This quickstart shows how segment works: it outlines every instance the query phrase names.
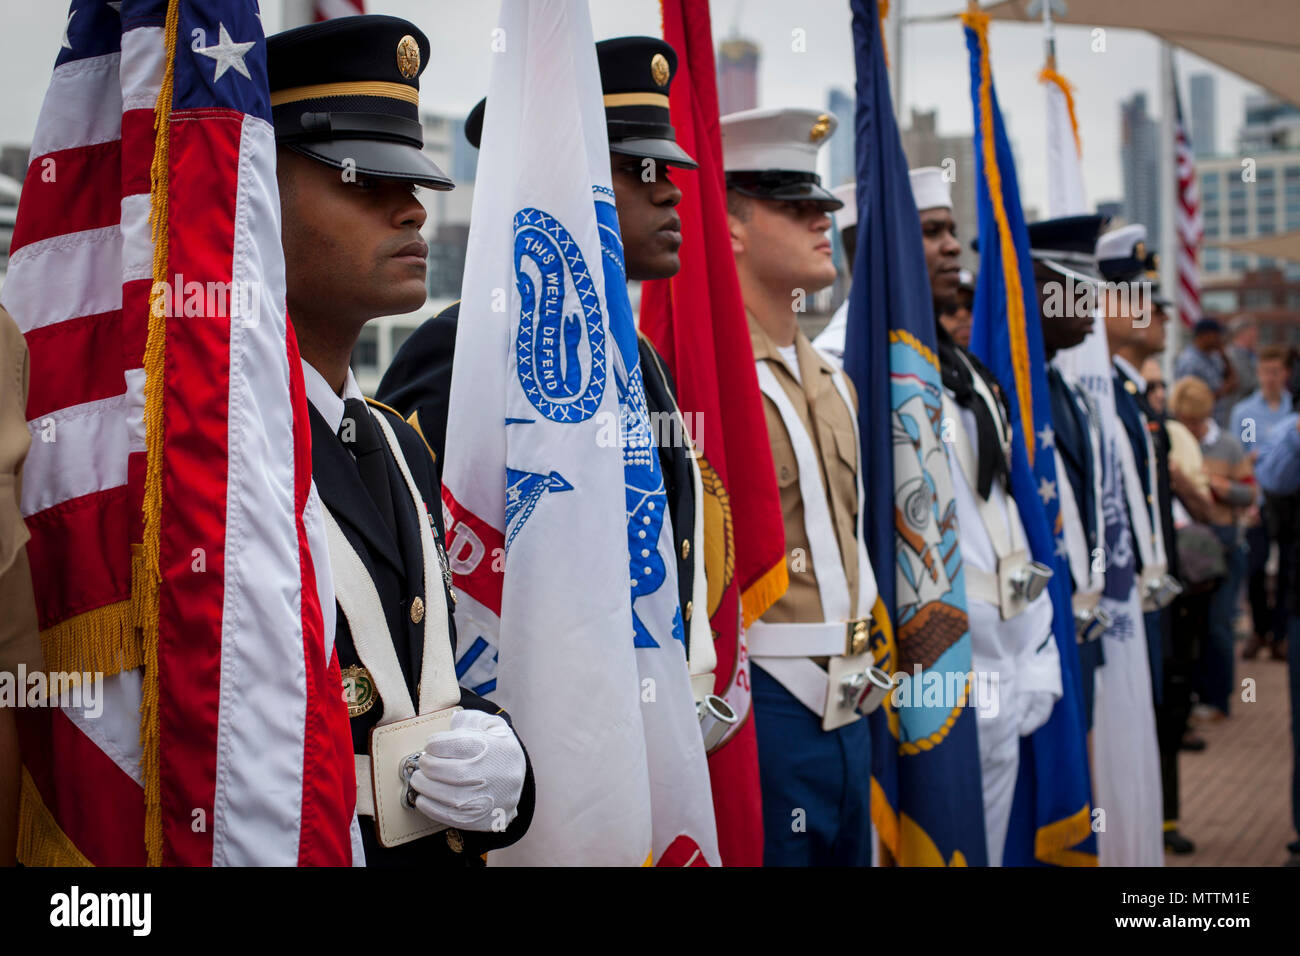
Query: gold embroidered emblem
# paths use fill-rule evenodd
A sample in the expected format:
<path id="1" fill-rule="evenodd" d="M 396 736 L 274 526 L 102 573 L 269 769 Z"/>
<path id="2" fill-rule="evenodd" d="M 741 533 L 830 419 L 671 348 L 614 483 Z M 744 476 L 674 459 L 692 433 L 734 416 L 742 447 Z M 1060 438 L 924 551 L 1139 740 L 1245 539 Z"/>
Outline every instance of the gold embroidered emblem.
<path id="1" fill-rule="evenodd" d="M 669 83 L 670 75 L 670 68 L 667 59 L 660 53 L 655 53 L 651 60 L 650 65 L 652 78 L 658 86 L 663 87 Z"/>
<path id="2" fill-rule="evenodd" d="M 820 114 L 817 118 L 812 127 L 809 134 L 809 138 L 810 142 L 817 143 L 828 135 L 830 131 L 831 122 L 829 114 Z"/>
<path id="3" fill-rule="evenodd" d="M 363 714 L 372 708 L 377 698 L 377 694 L 372 677 L 366 668 L 358 665 L 352 665 L 342 670 L 343 696 L 348 707 L 349 717 L 354 718 Z"/>
<path id="4" fill-rule="evenodd" d="M 420 52 L 418 44 L 410 34 L 403 36 L 398 43 L 396 53 L 398 69 L 402 76 L 408 79 L 415 77 L 418 73 L 420 68 Z"/>
<path id="5" fill-rule="evenodd" d="M 410 616 L 412 623 L 418 624 L 423 620 L 425 612 L 425 606 L 421 597 L 417 596 L 413 600 L 410 609 Z"/>

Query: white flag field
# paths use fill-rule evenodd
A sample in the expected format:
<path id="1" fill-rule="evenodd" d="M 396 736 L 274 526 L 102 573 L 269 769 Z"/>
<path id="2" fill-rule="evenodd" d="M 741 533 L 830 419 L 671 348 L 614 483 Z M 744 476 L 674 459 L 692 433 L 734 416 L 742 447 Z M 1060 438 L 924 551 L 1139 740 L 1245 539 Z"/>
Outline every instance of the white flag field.
<path id="1" fill-rule="evenodd" d="M 1118 421 L 1113 388 L 1113 370 L 1103 316 L 1097 316 L 1092 333 L 1077 347 L 1059 352 L 1053 360 L 1067 380 L 1078 381 L 1090 398 L 1100 420 L 1103 486 L 1105 584 L 1099 605 L 1110 614 L 1114 624 L 1102 635 L 1104 664 L 1096 673 L 1093 738 L 1094 805 L 1107 813 L 1106 828 L 1098 837 L 1099 861 L 1103 866 L 1157 866 L 1163 864 L 1162 799 L 1147 642 L 1136 573 L 1134 532 L 1125 503 L 1125 477 L 1135 480 L 1136 475 L 1123 467 L 1128 440 Z M 1055 85 L 1047 83 L 1049 169 L 1049 207 L 1052 217 L 1088 214 L 1081 165 L 1064 97 Z"/>
<path id="2" fill-rule="evenodd" d="M 492 865 L 639 865 L 664 859 L 719 865 L 707 763 L 690 686 L 663 481 L 648 422 L 613 195 L 600 79 L 586 0 L 504 0 L 494 43 L 460 309 L 443 478 L 450 560 L 457 590 L 458 667 L 463 682 L 477 685 L 495 669 L 494 698 L 509 712 L 533 762 L 538 797 L 532 827 L 519 844 L 489 855 Z"/>

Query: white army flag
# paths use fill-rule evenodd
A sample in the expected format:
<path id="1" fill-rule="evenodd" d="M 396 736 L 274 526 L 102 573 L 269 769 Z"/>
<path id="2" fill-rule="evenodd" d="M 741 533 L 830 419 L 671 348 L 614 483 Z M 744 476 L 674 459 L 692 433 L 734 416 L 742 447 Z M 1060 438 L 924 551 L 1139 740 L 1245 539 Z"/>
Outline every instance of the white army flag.
<path id="1" fill-rule="evenodd" d="M 504 0 L 492 42 L 492 66 L 477 175 L 450 400 L 444 490 L 451 566 L 461 598 L 457 612 L 461 673 L 474 669 L 476 687 L 496 660 L 494 696 L 510 713 L 534 764 L 538 799 L 533 824 L 521 842 L 489 857 L 495 865 L 639 865 L 649 861 L 719 864 L 707 765 L 689 682 L 663 481 L 648 422 L 613 196 L 601 85 L 585 0 Z"/>

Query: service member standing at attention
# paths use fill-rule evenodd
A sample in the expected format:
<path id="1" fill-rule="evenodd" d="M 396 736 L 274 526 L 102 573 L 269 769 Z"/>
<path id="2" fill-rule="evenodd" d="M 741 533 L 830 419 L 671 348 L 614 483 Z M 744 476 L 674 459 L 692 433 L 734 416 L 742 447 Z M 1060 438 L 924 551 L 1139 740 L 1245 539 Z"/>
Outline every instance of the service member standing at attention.
<path id="1" fill-rule="evenodd" d="M 415 186 L 449 190 L 453 184 L 422 152 L 417 79 L 428 58 L 428 40 L 412 23 L 388 16 L 354 16 L 289 30 L 268 39 L 268 68 L 276 139 L 288 310 L 300 345 L 312 427 L 313 477 L 323 502 L 337 607 L 336 642 L 350 714 L 357 772 L 360 837 L 368 865 L 468 865 L 481 863 L 480 854 L 520 839 L 532 818 L 533 786 L 525 752 L 499 708 L 455 686 L 450 654 L 454 639 L 437 478 L 422 438 L 391 409 L 364 401 L 348 363 L 364 323 L 375 317 L 409 311 L 425 300 L 426 247 L 418 232 L 426 217 Z"/>
<path id="2" fill-rule="evenodd" d="M 1124 489 L 1134 540 L 1150 668 L 1164 807 L 1164 845 L 1175 853 L 1192 853 L 1195 845 L 1178 831 L 1179 799 L 1178 754 L 1190 711 L 1189 667 L 1197 651 L 1192 634 L 1174 631 L 1172 603 L 1184 590 L 1177 578 L 1177 551 L 1172 508 L 1174 481 L 1180 483 L 1179 495 L 1193 515 L 1201 510 L 1198 492 L 1169 464 L 1170 441 L 1163 417 L 1146 399 L 1147 382 L 1139 371 L 1145 361 L 1164 350 L 1164 328 L 1167 318 L 1153 282 L 1158 258 L 1146 248 L 1146 226 L 1132 223 L 1102 235 L 1096 246 L 1097 263 L 1110 291 L 1104 298 L 1109 349 L 1113 357 L 1115 408 L 1128 440 L 1124 463 Z"/>
<path id="3" fill-rule="evenodd" d="M 677 143 L 670 121 L 668 93 L 677 67 L 676 53 L 664 40 L 650 37 L 618 37 L 595 44 L 604 95 L 613 188 L 628 281 L 670 278 L 680 270 L 681 220 L 675 209 L 683 196 L 671 178 L 673 168 L 696 169 L 697 163 Z M 708 597 L 704 561 L 701 478 L 692 443 L 676 401 L 676 388 L 664 362 L 647 338 L 639 336 L 639 361 L 660 460 L 676 547 L 679 602 L 688 634 L 688 656 L 697 702 L 711 693 L 715 658 L 707 611 Z M 378 397 L 400 411 L 426 438 L 440 463 L 444 443 L 459 310 L 458 301 L 422 324 L 401 346 L 380 383 Z M 487 103 L 482 99 L 466 117 L 465 137 L 477 149 L 479 145 Z"/>
<path id="4" fill-rule="evenodd" d="M 863 713 L 878 703 L 891 681 L 874 668 L 867 641 L 876 584 L 862 538 L 863 497 L 854 389 L 845 376 L 811 345 L 796 321 L 804 298 L 834 282 L 828 214 L 841 205 L 814 173 L 818 149 L 835 130 L 835 118 L 814 110 L 749 110 L 721 118 L 730 230 L 764 406 L 783 513 L 790 574 L 789 590 L 748 631 L 764 819 L 766 865 L 870 865 L 870 735 Z"/>
<path id="5" fill-rule="evenodd" d="M 1063 532 L 1073 592 L 1072 602 L 1079 658 L 1085 726 L 1092 731 L 1096 670 L 1104 664 L 1101 636 L 1111 624 L 1109 613 L 1099 605 L 1105 582 L 1104 561 L 1099 560 L 1104 549 L 1104 530 L 1100 424 L 1095 407 L 1085 392 L 1050 360 L 1059 352 L 1080 345 L 1095 326 L 1092 295 L 1080 302 L 1079 293 L 1099 285 L 1095 256 L 1096 240 L 1106 219 L 1095 214 L 1040 221 L 1028 227 L 1039 303 L 1052 416 L 1053 440 Z"/>
<path id="6" fill-rule="evenodd" d="M 1011 434 L 1004 397 L 995 377 L 971 354 L 957 345 L 936 317 L 960 292 L 959 248 L 949 185 L 938 167 L 911 170 L 911 186 L 922 225 L 922 236 L 935 304 L 936 327 L 942 379 L 945 436 L 951 436 L 950 457 L 971 634 L 972 664 L 980 687 L 992 687 L 996 702 L 980 702 L 977 723 L 989 865 L 1001 866 L 1019 766 L 1020 737 L 1030 735 L 1047 721 L 1062 691 L 1059 653 L 1051 631 L 1053 611 L 1046 585 L 1052 571 L 1029 556 L 1027 538 L 1009 489 Z"/>

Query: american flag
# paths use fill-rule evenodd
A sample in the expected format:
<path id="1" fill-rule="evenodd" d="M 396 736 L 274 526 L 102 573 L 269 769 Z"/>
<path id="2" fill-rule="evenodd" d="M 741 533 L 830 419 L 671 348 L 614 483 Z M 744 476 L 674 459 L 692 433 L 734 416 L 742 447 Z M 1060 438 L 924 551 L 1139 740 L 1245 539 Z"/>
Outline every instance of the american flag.
<path id="1" fill-rule="evenodd" d="M 1177 180 L 1176 227 L 1178 241 L 1176 267 L 1178 285 L 1176 299 L 1177 308 L 1184 325 L 1191 326 L 1202 317 L 1200 295 L 1199 252 L 1203 230 L 1195 163 L 1184 121 L 1175 78 L 1175 156 Z"/>
<path id="2" fill-rule="evenodd" d="M 296 341 L 287 323 L 275 159 L 262 31 L 254 1 L 73 0 L 37 128 L 16 222 L 3 301 L 26 335 L 32 362 L 27 416 L 33 437 L 22 497 L 43 644 L 50 670 L 89 672 L 104 712 L 98 717 L 75 705 L 20 711 L 24 767 L 19 856 L 31 864 L 349 864 L 355 787 L 348 721 L 333 642 L 333 597 L 311 469 L 306 399 Z"/>

